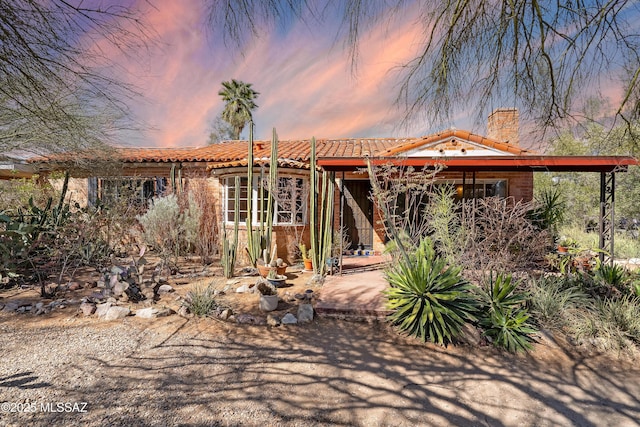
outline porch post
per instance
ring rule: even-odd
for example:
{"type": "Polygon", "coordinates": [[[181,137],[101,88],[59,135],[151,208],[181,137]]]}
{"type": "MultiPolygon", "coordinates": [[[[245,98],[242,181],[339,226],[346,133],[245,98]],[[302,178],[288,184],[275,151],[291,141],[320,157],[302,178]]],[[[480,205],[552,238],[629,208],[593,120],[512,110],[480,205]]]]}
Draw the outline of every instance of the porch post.
{"type": "MultiPolygon", "coordinates": [[[[340,210],[339,214],[340,222],[340,229],[341,233],[343,232],[344,222],[344,205],[345,201],[344,194],[344,187],[345,173],[343,170],[340,185],[340,210]]],[[[343,274],[342,273],[342,268],[343,254],[344,248],[342,248],[342,237],[341,239],[341,251],[339,257],[339,275],[343,274]]]]}
{"type": "Polygon", "coordinates": [[[614,217],[615,181],[615,172],[601,172],[600,177],[600,204],[599,227],[599,248],[602,252],[598,253],[601,263],[607,261],[613,264],[614,258],[614,239],[615,221],[614,217]],[[606,257],[604,251],[608,253],[606,257]]]}

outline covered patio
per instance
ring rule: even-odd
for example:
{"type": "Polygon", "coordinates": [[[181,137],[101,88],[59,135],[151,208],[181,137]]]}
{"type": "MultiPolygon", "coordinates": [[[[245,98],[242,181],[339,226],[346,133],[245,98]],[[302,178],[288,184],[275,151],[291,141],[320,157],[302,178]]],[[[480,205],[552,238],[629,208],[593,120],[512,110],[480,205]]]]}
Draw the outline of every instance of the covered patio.
{"type": "MultiPolygon", "coordinates": [[[[390,164],[417,168],[443,166],[448,171],[463,172],[463,186],[469,185],[475,189],[476,172],[490,171],[569,172],[591,172],[600,174],[599,248],[601,260],[613,262],[614,255],[615,199],[615,173],[627,172],[629,166],[638,166],[638,160],[628,156],[528,156],[467,157],[443,158],[408,157],[402,158],[394,157],[350,158],[326,157],[318,159],[318,164],[326,170],[331,171],[334,178],[345,177],[344,173],[366,168],[369,161],[373,166],[390,164]],[[610,255],[605,257],[605,252],[610,255]]],[[[385,308],[385,300],[382,292],[388,285],[382,270],[385,264],[383,257],[363,257],[343,257],[342,268],[333,276],[328,277],[321,291],[316,310],[320,316],[339,317],[343,316],[369,318],[382,318],[388,313],[385,308]]]]}

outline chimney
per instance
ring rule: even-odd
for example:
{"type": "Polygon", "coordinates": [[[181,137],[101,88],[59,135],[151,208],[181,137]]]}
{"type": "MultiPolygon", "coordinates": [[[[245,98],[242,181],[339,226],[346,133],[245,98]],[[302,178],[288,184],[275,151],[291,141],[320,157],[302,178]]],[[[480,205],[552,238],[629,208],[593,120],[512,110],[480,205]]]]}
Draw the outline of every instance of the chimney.
{"type": "Polygon", "coordinates": [[[487,132],[487,137],[501,142],[505,142],[519,147],[519,119],[518,110],[514,108],[495,109],[488,117],[487,132]]]}

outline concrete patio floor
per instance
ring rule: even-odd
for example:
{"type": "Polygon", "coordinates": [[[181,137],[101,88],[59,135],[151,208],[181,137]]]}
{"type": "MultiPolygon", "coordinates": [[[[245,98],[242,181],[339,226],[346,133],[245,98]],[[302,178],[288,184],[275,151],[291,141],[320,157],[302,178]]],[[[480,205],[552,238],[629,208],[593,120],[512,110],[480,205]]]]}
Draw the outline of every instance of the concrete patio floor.
{"type": "Polygon", "coordinates": [[[384,266],[388,260],[381,256],[345,257],[343,261],[343,274],[327,276],[321,290],[315,308],[317,314],[322,317],[346,317],[369,318],[383,318],[389,313],[385,308],[385,298],[382,292],[389,285],[384,276],[384,266]]]}

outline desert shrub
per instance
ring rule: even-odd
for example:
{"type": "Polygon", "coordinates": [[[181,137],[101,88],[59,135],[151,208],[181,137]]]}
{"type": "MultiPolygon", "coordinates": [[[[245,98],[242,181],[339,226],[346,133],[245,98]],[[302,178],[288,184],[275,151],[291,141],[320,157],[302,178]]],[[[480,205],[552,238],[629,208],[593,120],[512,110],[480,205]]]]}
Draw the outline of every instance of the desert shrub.
{"type": "Polygon", "coordinates": [[[483,329],[483,333],[495,346],[500,347],[512,352],[530,350],[534,341],[533,335],[538,331],[529,320],[530,316],[525,305],[528,299],[528,294],[522,291],[518,291],[519,282],[512,280],[512,275],[499,273],[495,277],[492,271],[479,290],[479,294],[482,307],[478,316],[479,326],[483,329]]]}
{"type": "Polygon", "coordinates": [[[620,354],[637,354],[637,346],[640,341],[640,304],[637,298],[626,296],[617,300],[610,299],[598,300],[593,311],[583,311],[578,314],[570,326],[569,332],[573,335],[579,344],[588,345],[595,348],[599,351],[606,352],[614,351],[620,354]]]}
{"type": "Polygon", "coordinates": [[[49,185],[48,181],[38,182],[38,176],[28,178],[5,180],[0,180],[0,212],[4,212],[16,215],[19,209],[24,210],[29,208],[29,199],[34,204],[38,206],[45,206],[49,197],[55,197],[56,193],[54,189],[49,185]]]}
{"type": "Polygon", "coordinates": [[[12,216],[4,214],[0,216],[0,259],[2,263],[0,274],[6,275],[10,273],[22,277],[25,282],[39,282],[41,286],[41,294],[46,297],[45,284],[47,280],[54,277],[60,282],[65,278],[71,278],[78,267],[86,265],[99,267],[105,265],[113,250],[104,236],[104,211],[99,208],[89,207],[80,208],[77,204],[72,205],[65,201],[67,176],[61,194],[57,197],[58,203],[54,206],[51,196],[44,205],[39,206],[30,198],[26,208],[18,208],[12,216]]]}
{"type": "Polygon", "coordinates": [[[187,222],[191,224],[187,226],[189,235],[187,239],[196,254],[200,256],[203,264],[207,264],[211,262],[213,257],[218,251],[217,226],[215,200],[210,193],[206,178],[197,176],[189,179],[186,196],[184,192],[180,194],[182,210],[187,212],[187,222]]]}
{"type": "Polygon", "coordinates": [[[185,206],[181,208],[178,197],[174,193],[163,197],[155,197],[150,201],[148,210],[144,214],[137,216],[138,220],[143,228],[143,238],[146,243],[158,250],[165,261],[172,257],[176,257],[182,254],[194,252],[198,244],[202,214],[194,196],[186,194],[185,199],[185,206]]]}
{"type": "Polygon", "coordinates": [[[538,279],[534,279],[529,282],[530,299],[529,302],[530,311],[536,321],[548,328],[561,328],[568,325],[572,319],[572,313],[574,313],[579,309],[589,308],[592,304],[592,302],[587,294],[583,291],[581,286],[570,277],[546,275],[538,279]]]}
{"type": "Polygon", "coordinates": [[[214,310],[217,306],[214,294],[214,287],[211,285],[206,286],[200,285],[195,285],[187,294],[184,301],[184,304],[190,312],[197,316],[203,317],[206,316],[214,310]]]}
{"type": "Polygon", "coordinates": [[[542,262],[552,239],[550,234],[545,230],[541,230],[530,221],[527,216],[532,207],[530,203],[526,203],[509,198],[490,197],[467,202],[463,205],[462,226],[469,235],[465,242],[465,249],[462,262],[466,268],[484,271],[507,271],[535,266],[542,262]]]}
{"type": "MultiPolygon", "coordinates": [[[[616,231],[614,237],[614,256],[621,259],[632,258],[637,258],[640,253],[640,239],[635,238],[629,233],[616,231]]],[[[599,236],[597,232],[587,232],[582,228],[575,226],[568,226],[560,228],[560,234],[571,237],[575,241],[577,246],[584,248],[597,248],[599,245],[599,236]]]]}
{"type": "Polygon", "coordinates": [[[612,264],[606,263],[599,266],[599,267],[595,272],[592,289],[596,296],[611,298],[616,298],[627,292],[629,287],[630,277],[625,267],[617,264],[612,264]]]}
{"type": "Polygon", "coordinates": [[[535,196],[535,205],[528,211],[527,216],[535,226],[542,230],[548,230],[554,239],[558,236],[558,231],[564,220],[566,209],[566,203],[560,191],[556,188],[544,188],[535,196]]]}
{"type": "Polygon", "coordinates": [[[175,195],[171,194],[163,197],[155,197],[150,201],[148,210],[143,214],[137,217],[143,228],[143,238],[147,244],[158,250],[165,258],[175,255],[179,255],[180,246],[181,226],[182,220],[177,198],[175,195]]]}
{"type": "Polygon", "coordinates": [[[454,198],[455,194],[455,188],[451,185],[446,184],[435,187],[429,196],[424,209],[424,215],[427,220],[428,228],[428,233],[433,241],[436,249],[447,261],[450,265],[459,264],[461,255],[465,247],[465,230],[462,226],[457,204],[454,198]]]}
{"type": "Polygon", "coordinates": [[[474,321],[477,308],[477,302],[472,291],[472,285],[461,276],[459,267],[448,267],[445,259],[436,255],[430,238],[423,238],[416,251],[400,259],[386,273],[390,286],[385,293],[388,299],[387,308],[393,311],[389,316],[390,322],[403,332],[426,341],[447,345],[460,335],[463,326],[466,322],[474,321]]]}

